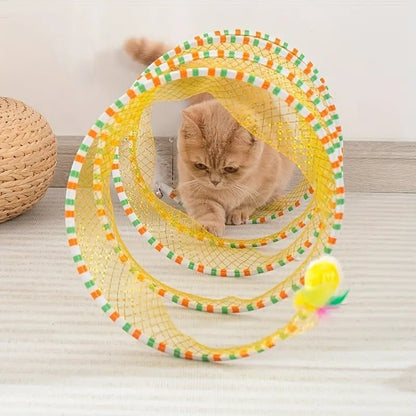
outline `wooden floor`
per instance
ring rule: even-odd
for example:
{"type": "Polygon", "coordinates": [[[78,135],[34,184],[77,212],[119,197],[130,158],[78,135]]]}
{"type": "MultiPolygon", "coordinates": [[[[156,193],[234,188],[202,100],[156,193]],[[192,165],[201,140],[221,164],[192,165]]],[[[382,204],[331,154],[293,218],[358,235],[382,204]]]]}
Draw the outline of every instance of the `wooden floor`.
{"type": "MultiPolygon", "coordinates": [[[[348,194],[345,224],[335,254],[344,266],[345,286],[351,290],[347,303],[311,331],[284,343],[264,354],[230,363],[210,364],[184,361],[168,357],[138,343],[118,328],[93,304],[78,278],[67,247],[63,221],[64,190],[51,188],[44,199],[31,211],[0,226],[0,415],[109,415],[113,416],[134,415],[311,415],[416,415],[416,194],[348,194]]],[[[245,326],[255,332],[266,331],[277,326],[279,310],[276,304],[263,314],[250,313],[239,316],[227,328],[230,343],[238,342],[237,328],[245,326]]],[[[215,337],[221,317],[201,318],[202,314],[190,312],[191,319],[184,325],[192,329],[205,341],[215,337]]],[[[179,266],[161,261],[158,272],[174,272],[179,280],[183,274],[179,266]]],[[[216,280],[202,278],[206,285],[216,285],[216,280]]]]}

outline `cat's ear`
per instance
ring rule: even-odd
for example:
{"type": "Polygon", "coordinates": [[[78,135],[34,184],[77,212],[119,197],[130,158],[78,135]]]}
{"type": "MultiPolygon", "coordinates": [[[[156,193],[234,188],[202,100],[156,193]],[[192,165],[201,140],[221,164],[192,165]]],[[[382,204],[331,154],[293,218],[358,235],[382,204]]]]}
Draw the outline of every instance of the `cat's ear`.
{"type": "Polygon", "coordinates": [[[254,135],[245,128],[242,126],[236,123],[236,128],[234,133],[235,137],[236,137],[243,143],[251,146],[258,142],[254,135]]]}
{"type": "Polygon", "coordinates": [[[182,117],[183,119],[182,128],[186,134],[187,135],[192,136],[197,134],[201,134],[201,130],[199,126],[200,120],[200,115],[196,112],[191,109],[186,109],[182,111],[182,117]]]}
{"type": "Polygon", "coordinates": [[[182,115],[184,119],[197,125],[200,123],[201,117],[200,113],[191,108],[188,108],[182,111],[182,115]]]}
{"type": "Polygon", "coordinates": [[[250,132],[245,129],[241,127],[239,136],[242,141],[247,144],[251,146],[257,143],[258,141],[250,132]]]}

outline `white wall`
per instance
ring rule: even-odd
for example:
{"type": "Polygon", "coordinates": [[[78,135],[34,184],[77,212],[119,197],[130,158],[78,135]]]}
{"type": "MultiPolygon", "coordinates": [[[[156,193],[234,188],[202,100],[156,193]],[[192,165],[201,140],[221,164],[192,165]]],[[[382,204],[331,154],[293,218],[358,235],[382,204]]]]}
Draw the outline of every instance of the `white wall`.
{"type": "MultiPolygon", "coordinates": [[[[147,36],[175,43],[185,40],[196,34],[223,28],[246,28],[262,31],[280,37],[299,49],[315,63],[327,80],[340,112],[347,139],[379,139],[414,140],[416,136],[412,123],[416,107],[409,94],[416,92],[414,53],[410,53],[411,40],[416,39],[416,25],[409,23],[415,12],[414,1],[354,0],[306,0],[302,1],[284,0],[212,0],[208,1],[186,0],[30,0],[0,0],[0,95],[15,97],[25,101],[43,113],[58,135],[83,135],[106,107],[122,94],[133,81],[141,68],[126,57],[120,47],[129,36],[147,36]]],[[[177,108],[169,108],[157,122],[156,135],[174,134],[177,126],[177,108]]]]}

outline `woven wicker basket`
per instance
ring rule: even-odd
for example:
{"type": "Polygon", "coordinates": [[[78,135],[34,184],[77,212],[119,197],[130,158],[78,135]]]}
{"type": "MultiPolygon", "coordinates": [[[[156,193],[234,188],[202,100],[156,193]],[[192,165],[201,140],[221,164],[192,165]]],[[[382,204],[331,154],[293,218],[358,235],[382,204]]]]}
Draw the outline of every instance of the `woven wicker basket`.
{"type": "Polygon", "coordinates": [[[56,163],[56,138],[46,120],[37,112],[22,102],[10,98],[0,97],[0,223],[19,215],[35,204],[45,193],[51,181],[56,163]]]}

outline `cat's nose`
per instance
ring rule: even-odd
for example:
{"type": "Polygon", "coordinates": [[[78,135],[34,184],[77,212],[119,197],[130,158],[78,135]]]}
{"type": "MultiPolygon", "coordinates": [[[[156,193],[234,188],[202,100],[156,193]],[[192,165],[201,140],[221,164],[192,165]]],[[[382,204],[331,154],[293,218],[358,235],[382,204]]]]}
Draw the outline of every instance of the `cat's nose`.
{"type": "Polygon", "coordinates": [[[218,180],[211,180],[211,183],[215,186],[216,186],[221,182],[218,180]]]}

